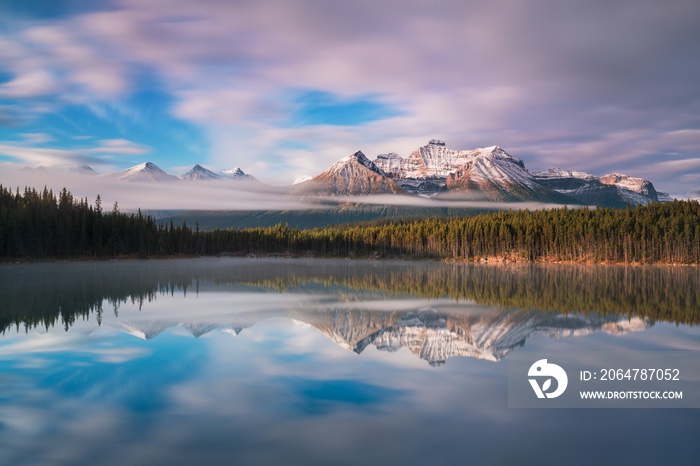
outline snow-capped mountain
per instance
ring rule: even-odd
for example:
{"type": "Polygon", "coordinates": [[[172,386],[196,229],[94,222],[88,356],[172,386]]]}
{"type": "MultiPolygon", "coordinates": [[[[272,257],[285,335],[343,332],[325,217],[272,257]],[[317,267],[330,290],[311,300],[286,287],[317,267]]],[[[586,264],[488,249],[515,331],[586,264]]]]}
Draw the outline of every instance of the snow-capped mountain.
{"type": "Polygon", "coordinates": [[[257,179],[251,175],[244,173],[239,167],[235,167],[231,169],[219,172],[220,177],[223,178],[236,180],[257,181],[257,179]]]}
{"type": "Polygon", "coordinates": [[[373,162],[368,159],[360,150],[337,162],[320,174],[307,181],[293,185],[292,192],[299,194],[332,195],[359,195],[393,193],[404,193],[403,189],[373,162]]]}
{"type": "Polygon", "coordinates": [[[536,180],[543,186],[576,199],[580,202],[589,205],[598,205],[608,207],[623,208],[627,205],[645,205],[651,202],[656,202],[660,200],[652,183],[646,180],[617,173],[606,175],[600,178],[588,173],[564,170],[557,168],[532,173],[536,180]]]}
{"type": "MultiPolygon", "coordinates": [[[[596,332],[618,335],[644,330],[653,325],[651,321],[642,318],[613,315],[604,316],[573,314],[566,315],[546,312],[516,310],[493,310],[474,313],[443,313],[427,308],[415,311],[388,312],[357,309],[322,309],[294,311],[290,313],[279,311],[276,316],[290,318],[299,325],[314,327],[339,346],[359,354],[371,345],[382,351],[394,352],[406,347],[411,353],[433,365],[442,365],[449,358],[459,356],[496,361],[500,360],[516,348],[522,347],[530,336],[540,334],[555,338],[584,336],[596,332]]],[[[116,324],[114,327],[142,339],[152,339],[169,328],[180,327],[188,330],[194,337],[198,338],[216,330],[236,336],[259,321],[275,316],[253,314],[240,316],[241,322],[216,323],[212,322],[161,322],[147,320],[116,324]]]]}
{"type": "Polygon", "coordinates": [[[372,162],[360,151],[342,159],[312,179],[294,185],[290,191],[299,194],[335,195],[356,195],[384,193],[415,194],[425,196],[431,196],[441,193],[453,193],[473,199],[513,202],[522,201],[534,201],[563,204],[581,204],[620,207],[658,202],[659,198],[653,184],[649,181],[617,173],[606,175],[600,178],[585,172],[554,169],[532,173],[527,170],[522,160],[514,157],[498,146],[465,150],[448,149],[443,141],[434,139],[405,158],[395,153],[381,154],[372,162]]]}
{"type": "Polygon", "coordinates": [[[207,169],[198,164],[196,164],[193,168],[180,177],[185,180],[201,180],[205,181],[212,180],[217,180],[222,178],[222,176],[213,172],[213,171],[207,169]]]}
{"type": "Polygon", "coordinates": [[[613,185],[619,188],[622,195],[629,198],[631,204],[645,204],[651,201],[658,201],[658,197],[657,192],[653,185],[650,181],[618,173],[612,173],[601,177],[600,180],[603,184],[609,185],[613,185]],[[634,193],[638,196],[628,196],[628,192],[634,193]]]}
{"type": "Polygon", "coordinates": [[[535,179],[525,168],[522,160],[511,156],[498,146],[493,146],[488,148],[472,150],[463,164],[455,169],[447,176],[446,185],[450,191],[480,194],[487,199],[501,201],[523,201],[527,200],[560,203],[572,203],[572,199],[555,192],[539,184],[535,179]]]}
{"type": "Polygon", "coordinates": [[[178,178],[165,172],[152,162],[145,162],[120,172],[113,173],[106,176],[122,181],[151,182],[176,181],[178,178]]]}
{"type": "Polygon", "coordinates": [[[355,195],[385,193],[405,193],[431,196],[440,192],[452,192],[468,194],[470,198],[479,198],[497,201],[520,201],[531,200],[560,203],[577,203],[573,199],[540,185],[525,168],[522,161],[510,155],[498,146],[471,150],[449,150],[443,141],[431,140],[428,144],[415,151],[406,159],[395,153],[379,155],[373,163],[361,151],[342,159],[308,182],[293,188],[293,192],[333,195],[355,195]]]}
{"type": "Polygon", "coordinates": [[[442,365],[449,357],[462,356],[495,361],[500,360],[513,350],[524,345],[527,338],[535,334],[545,334],[552,338],[560,338],[585,335],[599,331],[617,335],[643,330],[654,324],[648,320],[636,317],[618,316],[599,316],[575,314],[566,315],[551,313],[500,310],[475,314],[443,314],[431,309],[425,309],[418,311],[395,313],[350,310],[334,310],[307,315],[305,319],[336,343],[359,354],[370,344],[380,350],[394,352],[405,347],[417,356],[433,365],[442,365]]]}
{"type": "MultiPolygon", "coordinates": [[[[472,200],[485,200],[507,202],[532,201],[559,204],[579,204],[618,208],[671,200],[672,196],[657,192],[650,181],[615,172],[601,177],[580,171],[571,171],[555,168],[531,173],[526,169],[523,161],[509,154],[499,146],[464,150],[449,149],[443,141],[434,139],[405,158],[396,153],[379,154],[373,162],[360,151],[343,158],[313,178],[296,180],[288,189],[290,193],[302,195],[338,196],[380,194],[404,194],[428,197],[441,195],[472,200]]],[[[104,175],[122,181],[157,182],[182,180],[207,182],[220,180],[259,181],[254,177],[237,168],[216,172],[198,164],[179,178],[169,174],[149,161],[120,172],[104,175]]],[[[96,174],[90,166],[49,168],[79,173],[96,174]]],[[[699,195],[679,196],[690,199],[699,195]]],[[[40,166],[37,170],[50,170],[40,166]]]]}

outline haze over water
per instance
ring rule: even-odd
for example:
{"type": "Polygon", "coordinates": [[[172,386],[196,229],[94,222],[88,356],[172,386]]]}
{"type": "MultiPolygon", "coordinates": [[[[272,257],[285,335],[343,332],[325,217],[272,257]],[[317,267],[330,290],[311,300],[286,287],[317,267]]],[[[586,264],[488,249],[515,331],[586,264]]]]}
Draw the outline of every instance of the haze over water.
{"type": "Polygon", "coordinates": [[[528,351],[562,352],[662,350],[700,351],[699,268],[538,265],[497,266],[424,262],[257,259],[216,259],[3,265],[0,274],[0,463],[16,465],[209,464],[221,462],[251,464],[688,464],[697,460],[700,450],[696,440],[700,414],[696,409],[508,409],[507,359],[528,351]]]}

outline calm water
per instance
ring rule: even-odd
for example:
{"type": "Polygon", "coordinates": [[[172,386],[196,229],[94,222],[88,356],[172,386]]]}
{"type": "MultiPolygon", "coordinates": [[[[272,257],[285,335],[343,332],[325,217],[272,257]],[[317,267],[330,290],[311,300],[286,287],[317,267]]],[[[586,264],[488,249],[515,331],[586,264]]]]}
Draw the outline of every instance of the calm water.
{"type": "Polygon", "coordinates": [[[0,266],[0,465],[298,464],[302,465],[409,464],[699,464],[700,409],[508,409],[507,360],[527,351],[660,350],[700,350],[700,269],[682,268],[518,265],[510,267],[437,263],[228,259],[0,266]]]}

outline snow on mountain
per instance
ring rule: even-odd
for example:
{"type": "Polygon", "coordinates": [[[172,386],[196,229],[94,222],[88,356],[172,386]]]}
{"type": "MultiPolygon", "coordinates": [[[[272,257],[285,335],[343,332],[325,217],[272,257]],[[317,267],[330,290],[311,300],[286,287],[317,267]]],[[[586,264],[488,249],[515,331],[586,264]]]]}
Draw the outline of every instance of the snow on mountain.
{"type": "Polygon", "coordinates": [[[220,327],[215,323],[186,322],[177,324],[180,326],[188,330],[196,339],[220,327]]]}
{"type": "Polygon", "coordinates": [[[295,179],[293,183],[292,184],[294,185],[299,184],[310,180],[314,177],[309,176],[305,176],[300,178],[295,179]]]}
{"type": "Polygon", "coordinates": [[[619,208],[624,208],[627,204],[634,205],[645,205],[651,202],[659,202],[658,195],[652,183],[646,180],[617,173],[606,175],[600,178],[585,172],[568,171],[557,168],[532,173],[536,180],[543,186],[574,198],[585,204],[619,208]]]}
{"type": "Polygon", "coordinates": [[[140,182],[162,182],[179,180],[180,179],[165,172],[152,162],[145,162],[122,171],[106,175],[121,181],[140,182]]]}
{"type": "Polygon", "coordinates": [[[397,193],[404,193],[403,189],[374,163],[367,158],[360,150],[337,162],[320,174],[309,180],[292,186],[292,192],[299,194],[334,195],[351,195],[397,193]]]}
{"type": "Polygon", "coordinates": [[[654,323],[644,318],[615,315],[568,314],[512,309],[482,309],[473,313],[445,313],[428,308],[412,311],[382,311],[358,309],[315,308],[291,311],[281,311],[266,315],[252,313],[235,322],[174,322],[151,320],[115,323],[114,327],[142,339],[153,339],[167,329],[178,327],[187,329],[197,338],[215,330],[235,336],[260,321],[274,316],[289,318],[298,326],[315,328],[339,346],[359,354],[371,345],[382,351],[394,352],[404,348],[432,365],[442,365],[449,358],[459,356],[498,361],[515,349],[522,347],[530,336],[539,334],[554,338],[578,337],[597,332],[619,335],[646,330],[654,323]]]}
{"type": "Polygon", "coordinates": [[[498,146],[493,146],[487,148],[473,150],[465,164],[451,173],[447,178],[446,185],[450,191],[479,193],[492,200],[503,201],[523,201],[528,200],[546,202],[573,203],[573,199],[568,198],[541,185],[534,178],[525,168],[521,160],[511,156],[498,146]]]}
{"type": "Polygon", "coordinates": [[[211,171],[205,168],[198,164],[196,164],[193,168],[183,175],[181,177],[182,179],[187,180],[201,180],[205,181],[212,180],[217,180],[222,178],[222,176],[211,171]]]}
{"type": "Polygon", "coordinates": [[[603,184],[610,185],[614,185],[625,190],[638,194],[639,196],[632,196],[640,199],[640,202],[645,204],[651,201],[658,201],[657,193],[653,185],[650,181],[618,173],[612,173],[601,177],[600,180],[603,184]]]}
{"type": "Polygon", "coordinates": [[[359,353],[371,344],[380,350],[394,352],[404,348],[433,365],[441,365],[450,357],[463,356],[496,361],[501,359],[514,349],[522,346],[527,338],[534,334],[543,334],[553,338],[560,338],[585,335],[598,331],[617,335],[644,330],[653,324],[648,321],[637,317],[629,319],[625,316],[602,316],[571,314],[567,315],[549,313],[500,310],[475,314],[443,314],[431,309],[401,313],[395,312],[388,313],[359,310],[328,310],[324,312],[313,312],[296,318],[306,320],[338,345],[359,353]]]}
{"type": "Polygon", "coordinates": [[[254,177],[245,173],[239,167],[234,167],[233,169],[221,171],[217,173],[207,169],[198,164],[185,174],[180,178],[187,180],[207,181],[218,180],[232,180],[257,181],[254,177]]]}
{"type": "Polygon", "coordinates": [[[154,338],[164,331],[174,326],[175,324],[169,322],[159,321],[140,321],[131,323],[124,322],[120,322],[114,325],[114,327],[143,340],[149,340],[154,338]]]}
{"type": "Polygon", "coordinates": [[[542,171],[532,173],[536,178],[540,180],[545,179],[550,179],[554,180],[565,179],[592,180],[598,179],[595,175],[590,174],[586,172],[578,171],[572,171],[564,170],[560,168],[550,168],[550,169],[542,171]]]}
{"type": "Polygon", "coordinates": [[[228,179],[240,180],[257,181],[256,178],[251,175],[244,173],[239,167],[235,167],[231,169],[219,172],[220,177],[228,179]]]}
{"type": "Polygon", "coordinates": [[[453,192],[474,194],[479,197],[500,201],[515,201],[530,200],[567,203],[573,201],[540,185],[525,168],[522,160],[512,156],[498,146],[494,146],[469,150],[454,150],[447,148],[445,142],[433,139],[425,146],[415,151],[406,159],[394,153],[379,155],[375,161],[376,165],[408,192],[414,194],[429,195],[448,190],[453,192]]]}

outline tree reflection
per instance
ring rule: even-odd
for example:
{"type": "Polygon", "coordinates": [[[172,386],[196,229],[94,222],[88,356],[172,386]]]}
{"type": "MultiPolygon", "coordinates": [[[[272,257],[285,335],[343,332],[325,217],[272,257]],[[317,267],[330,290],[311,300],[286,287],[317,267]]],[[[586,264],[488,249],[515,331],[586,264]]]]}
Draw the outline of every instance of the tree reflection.
{"type": "Polygon", "coordinates": [[[111,307],[116,317],[122,304],[129,302],[140,308],[161,295],[215,290],[234,293],[243,290],[289,293],[314,292],[360,296],[368,293],[385,297],[404,297],[429,299],[446,298],[525,312],[615,316],[694,325],[700,320],[700,269],[693,267],[651,267],[516,264],[505,266],[424,262],[378,262],[323,260],[242,259],[203,259],[195,260],[136,261],[2,266],[0,270],[0,328],[3,332],[13,327],[20,331],[62,325],[67,331],[76,321],[94,319],[101,326],[104,306],[111,307]]]}

